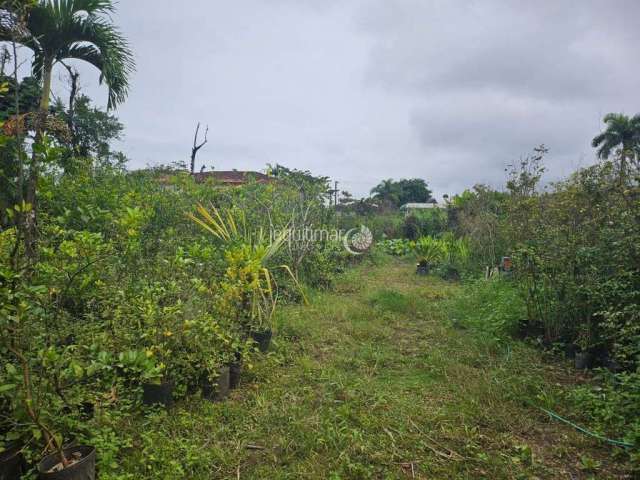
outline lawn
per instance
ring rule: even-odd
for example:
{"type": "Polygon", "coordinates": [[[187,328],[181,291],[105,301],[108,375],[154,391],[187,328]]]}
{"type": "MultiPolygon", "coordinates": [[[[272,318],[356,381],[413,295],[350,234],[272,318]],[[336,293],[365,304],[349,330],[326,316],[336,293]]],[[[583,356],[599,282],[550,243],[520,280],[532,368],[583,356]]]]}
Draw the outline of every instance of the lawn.
{"type": "Polygon", "coordinates": [[[178,404],[168,412],[160,411],[142,419],[117,419],[119,429],[131,438],[113,468],[125,478],[252,479],[348,479],[552,478],[624,478],[623,466],[615,461],[617,451],[548,418],[537,406],[563,408],[561,397],[576,376],[567,366],[522,343],[499,344],[486,342],[468,331],[452,327],[442,306],[442,300],[456,295],[460,287],[433,277],[417,277],[410,263],[389,259],[376,265],[366,264],[344,274],[333,291],[312,293],[311,306],[285,307],[279,313],[277,334],[270,353],[255,358],[251,369],[245,372],[240,386],[225,403],[212,403],[196,398],[178,404]]]}

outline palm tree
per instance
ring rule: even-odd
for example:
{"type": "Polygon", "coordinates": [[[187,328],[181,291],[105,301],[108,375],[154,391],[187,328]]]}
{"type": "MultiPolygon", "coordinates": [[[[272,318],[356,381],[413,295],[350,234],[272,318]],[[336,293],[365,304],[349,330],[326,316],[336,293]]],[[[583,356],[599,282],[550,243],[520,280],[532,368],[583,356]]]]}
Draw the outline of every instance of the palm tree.
{"type": "MultiPolygon", "coordinates": [[[[108,107],[113,108],[125,100],[128,90],[128,80],[135,67],[132,53],[127,42],[119,31],[110,21],[110,16],[115,10],[114,0],[39,0],[31,9],[16,41],[34,52],[33,65],[33,74],[42,81],[43,88],[40,106],[41,110],[48,110],[51,91],[51,83],[53,68],[56,63],[62,63],[66,60],[82,60],[96,67],[100,72],[100,82],[105,82],[109,90],[108,107]]],[[[0,40],[11,41],[15,32],[3,32],[0,40]]]]}
{"type": "MultiPolygon", "coordinates": [[[[39,103],[41,118],[46,117],[50,104],[52,74],[54,66],[67,60],[83,60],[100,70],[100,82],[106,83],[108,90],[108,108],[113,108],[124,101],[128,92],[129,78],[135,67],[132,53],[127,42],[118,29],[111,23],[110,16],[115,10],[114,0],[34,0],[25,17],[6,9],[0,12],[0,41],[11,41],[24,45],[33,51],[32,71],[35,77],[42,82],[42,94],[39,103]]],[[[26,200],[33,207],[33,214],[28,216],[25,228],[25,245],[29,256],[33,257],[35,250],[36,229],[35,218],[38,163],[35,148],[32,157],[26,191],[26,200]]],[[[45,127],[41,120],[36,122],[36,144],[41,142],[45,127]]]]}
{"type": "Polygon", "coordinates": [[[388,179],[382,181],[375,187],[370,192],[375,199],[390,203],[395,205],[398,201],[398,190],[397,185],[392,179],[388,179]]]}
{"type": "Polygon", "coordinates": [[[627,159],[635,159],[640,151],[640,114],[637,114],[631,118],[621,113],[609,113],[603,118],[606,125],[605,131],[596,136],[592,142],[592,147],[598,148],[597,153],[598,157],[602,159],[608,159],[615,149],[620,148],[622,156],[623,165],[627,159]]]}

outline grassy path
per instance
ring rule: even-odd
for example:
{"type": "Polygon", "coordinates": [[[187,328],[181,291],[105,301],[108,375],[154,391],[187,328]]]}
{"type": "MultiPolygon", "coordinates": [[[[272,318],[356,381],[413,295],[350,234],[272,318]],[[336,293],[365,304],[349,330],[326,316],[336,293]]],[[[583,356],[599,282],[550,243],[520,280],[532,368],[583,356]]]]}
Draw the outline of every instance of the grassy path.
{"type": "Polygon", "coordinates": [[[168,413],[157,413],[135,427],[140,432],[141,454],[127,459],[127,471],[136,470],[135,478],[242,479],[333,479],[566,478],[619,478],[611,450],[550,420],[528,402],[549,402],[570,376],[562,368],[542,362],[540,353],[520,344],[495,352],[466,332],[451,328],[441,312],[440,301],[458,288],[431,277],[416,277],[408,264],[392,261],[384,266],[362,267],[343,276],[334,292],[316,294],[310,307],[286,307],[282,312],[278,335],[272,352],[259,359],[229,400],[216,405],[194,399],[168,413]]]}

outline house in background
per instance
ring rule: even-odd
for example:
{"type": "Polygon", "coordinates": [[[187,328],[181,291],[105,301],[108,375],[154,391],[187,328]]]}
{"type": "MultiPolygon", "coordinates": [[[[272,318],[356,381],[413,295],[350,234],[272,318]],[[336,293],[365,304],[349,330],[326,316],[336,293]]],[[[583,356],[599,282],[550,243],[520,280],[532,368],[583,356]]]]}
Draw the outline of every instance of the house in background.
{"type": "Polygon", "coordinates": [[[214,171],[194,173],[193,175],[194,179],[197,183],[204,183],[209,182],[226,186],[239,186],[254,181],[258,183],[270,183],[275,181],[275,177],[271,177],[259,172],[251,171],[243,171],[233,170],[231,171],[214,171]]]}
{"type": "Polygon", "coordinates": [[[419,203],[408,203],[401,206],[399,210],[403,211],[406,215],[410,215],[412,211],[431,209],[439,209],[444,207],[439,204],[434,200],[433,202],[419,203]]]}

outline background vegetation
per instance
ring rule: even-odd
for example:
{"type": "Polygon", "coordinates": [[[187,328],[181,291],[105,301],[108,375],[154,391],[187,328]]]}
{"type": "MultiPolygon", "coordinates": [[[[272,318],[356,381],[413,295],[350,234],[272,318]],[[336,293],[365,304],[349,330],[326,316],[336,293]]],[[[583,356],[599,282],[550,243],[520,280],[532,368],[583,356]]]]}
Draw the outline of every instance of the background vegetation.
{"type": "MultiPolygon", "coordinates": [[[[110,109],[125,101],[134,64],[132,50],[111,19],[112,1],[2,1],[0,11],[0,121],[0,329],[0,439],[3,450],[18,446],[31,464],[56,450],[64,463],[63,447],[73,442],[98,447],[100,473],[106,478],[140,478],[160,471],[164,478],[215,474],[193,444],[174,451],[163,425],[167,415],[141,405],[145,385],[169,385],[176,399],[192,403],[205,383],[217,380],[222,367],[243,361],[250,379],[269,379],[256,363],[255,335],[283,328],[283,340],[265,365],[283,369],[296,360],[296,389],[288,383],[270,385],[270,396],[250,395],[244,399],[260,415],[285,415],[269,406],[305,400],[294,418],[299,421],[314,409],[313,384],[341,408],[323,408],[309,428],[296,430],[296,436],[318,431],[318,438],[299,438],[302,452],[345,456],[340,466],[297,460],[294,446],[282,446],[285,469],[299,473],[304,465],[325,478],[362,478],[394,472],[377,448],[400,465],[415,467],[398,453],[414,449],[395,439],[417,436],[426,426],[395,425],[384,405],[408,416],[421,398],[421,388],[444,388],[452,377],[458,386],[433,397],[451,424],[444,398],[464,394],[462,421],[447,438],[457,449],[422,445],[437,456],[472,462],[448,470],[436,465],[430,473],[463,475],[546,474],[526,447],[512,450],[517,462],[489,459],[502,445],[485,441],[468,419],[481,414],[483,401],[516,412],[515,403],[560,404],[600,436],[616,438],[627,446],[621,455],[637,469],[640,415],[640,118],[611,113],[604,118],[606,129],[592,140],[599,162],[551,185],[543,181],[546,147],[541,146],[510,167],[504,189],[478,185],[429,210],[400,213],[401,204],[434,201],[425,179],[384,180],[361,201],[344,194],[339,206],[328,179],[279,165],[269,168],[270,180],[229,188],[210,182],[197,183],[182,164],[127,172],[125,155],[111,149],[124,130],[112,110],[104,111],[78,92],[78,73],[68,62],[83,61],[97,67],[108,91],[110,109]],[[582,369],[594,370],[580,386],[555,391],[525,374],[528,360],[543,370],[532,351],[513,337],[541,348],[558,361],[564,355],[582,369]],[[378,245],[364,257],[349,256],[337,238],[299,236],[307,229],[348,229],[369,226],[378,245]],[[319,327],[280,319],[280,304],[305,304],[309,296],[328,302],[314,311],[319,327]],[[69,77],[70,97],[51,101],[51,77],[58,69],[69,77]],[[412,268],[387,257],[404,257],[418,264],[417,273],[437,275],[407,285],[398,278],[412,268]],[[19,76],[17,45],[31,49],[32,71],[28,77],[19,76]],[[429,338],[440,345],[426,356],[406,343],[429,338]],[[471,369],[486,361],[495,384],[484,383],[471,369]],[[376,270],[375,289],[358,290],[367,280],[367,267],[376,270]],[[394,272],[402,291],[384,285],[386,272],[394,272]],[[343,310],[342,293],[361,308],[343,310]],[[455,335],[448,329],[470,331],[473,342],[455,335]],[[348,268],[364,258],[368,263],[355,274],[348,268]],[[459,363],[451,363],[450,351],[460,355],[459,363]],[[388,383],[389,371],[402,380],[388,383]]],[[[250,419],[264,442],[274,433],[279,442],[292,433],[280,428],[290,419],[280,416],[275,423],[250,419]]],[[[198,429],[194,419],[183,415],[168,429],[198,429]]],[[[508,419],[485,419],[497,439],[508,419]]],[[[234,435],[242,434],[238,411],[223,406],[231,413],[234,435]]],[[[215,455],[227,471],[234,463],[224,452],[215,455]]],[[[593,459],[581,460],[586,472],[594,469],[593,459]]]]}

